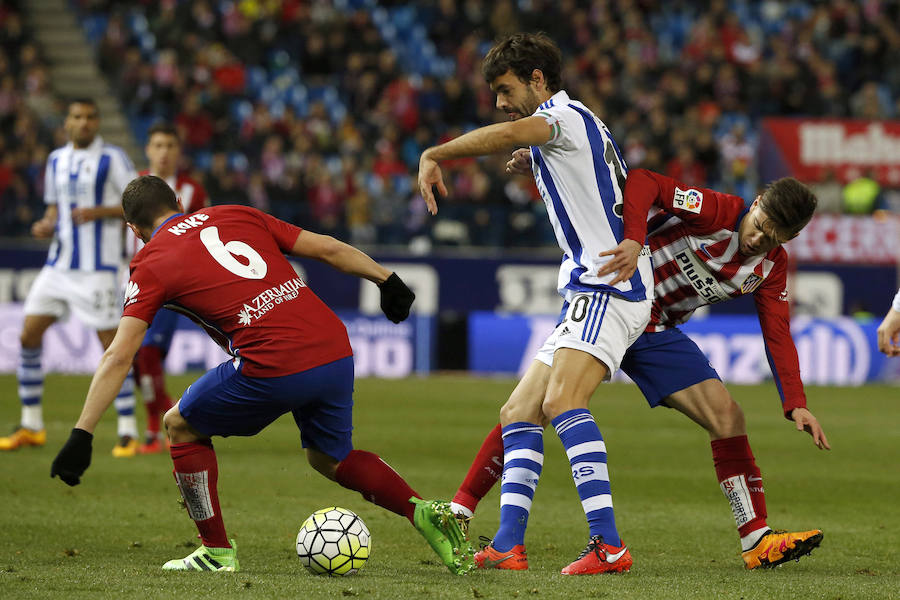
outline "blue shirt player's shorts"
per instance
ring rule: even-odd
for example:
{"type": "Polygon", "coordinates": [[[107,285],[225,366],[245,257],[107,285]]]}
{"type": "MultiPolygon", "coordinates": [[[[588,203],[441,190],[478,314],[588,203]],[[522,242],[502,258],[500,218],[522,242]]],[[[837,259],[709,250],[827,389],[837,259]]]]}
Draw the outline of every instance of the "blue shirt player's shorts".
{"type": "Polygon", "coordinates": [[[686,335],[676,328],[671,328],[660,332],[644,333],[628,348],[619,368],[637,384],[651,407],[666,406],[664,399],[674,393],[706,380],[721,379],[700,348],[686,335]]]}
{"type": "Polygon", "coordinates": [[[290,412],[300,430],[303,447],[317,450],[338,460],[343,460],[352,449],[351,441],[354,374],[353,356],[290,375],[270,378],[256,378],[242,375],[230,360],[207,372],[186,390],[178,404],[180,413],[194,429],[207,436],[250,436],[255,435],[283,414],[290,412]]]}
{"type": "Polygon", "coordinates": [[[141,346],[146,346],[151,345],[160,348],[164,357],[167,354],[176,328],[179,317],[177,313],[167,309],[162,309],[157,312],[148,328],[141,346]]]}

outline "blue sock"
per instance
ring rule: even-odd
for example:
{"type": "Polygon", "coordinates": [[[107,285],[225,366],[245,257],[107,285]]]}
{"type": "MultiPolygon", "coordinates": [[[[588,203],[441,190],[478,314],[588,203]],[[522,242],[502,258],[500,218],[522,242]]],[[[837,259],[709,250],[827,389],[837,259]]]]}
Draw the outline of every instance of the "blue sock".
{"type": "Polygon", "coordinates": [[[543,430],[541,426],[525,422],[518,422],[502,427],[502,433],[504,444],[504,464],[501,488],[501,504],[499,529],[493,539],[492,546],[499,551],[506,551],[517,545],[524,544],[524,538],[532,502],[543,464],[543,430]]]}
{"type": "Polygon", "coordinates": [[[30,429],[37,430],[43,429],[41,406],[44,378],[41,366],[42,349],[39,347],[34,349],[20,348],[20,358],[16,373],[18,384],[18,393],[22,407],[22,414],[21,425],[30,429]]]}
{"type": "Polygon", "coordinates": [[[136,401],[134,391],[134,384],[133,371],[130,370],[114,402],[115,407],[118,415],[118,425],[117,427],[119,436],[129,436],[133,438],[137,438],[137,427],[135,413],[134,415],[136,401]]]}
{"type": "Polygon", "coordinates": [[[552,423],[558,434],[569,458],[573,477],[589,525],[590,535],[602,535],[604,543],[620,547],[621,541],[615,525],[607,463],[606,447],[598,428],[590,412],[586,409],[575,409],[564,412],[553,419],[552,423]]]}
{"type": "Polygon", "coordinates": [[[134,414],[136,401],[134,391],[134,383],[133,370],[129,370],[128,374],[120,389],[120,391],[116,397],[114,403],[118,416],[133,416],[134,414]]]}

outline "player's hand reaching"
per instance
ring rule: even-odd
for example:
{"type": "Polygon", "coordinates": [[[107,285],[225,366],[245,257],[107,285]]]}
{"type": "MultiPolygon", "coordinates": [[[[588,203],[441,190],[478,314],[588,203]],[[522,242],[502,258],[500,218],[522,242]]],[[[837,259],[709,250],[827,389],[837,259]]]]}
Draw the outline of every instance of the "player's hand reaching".
{"type": "Polygon", "coordinates": [[[791,416],[795,423],[798,431],[805,431],[811,435],[816,446],[821,449],[831,449],[823,430],[816,418],[807,408],[796,408],[792,411],[791,416]]]}
{"type": "Polygon", "coordinates": [[[381,294],[381,308],[386,317],[394,323],[398,323],[404,320],[409,316],[410,308],[415,298],[415,294],[406,285],[399,277],[396,273],[392,273],[379,287],[381,294]]]}
{"type": "Polygon", "coordinates": [[[57,455],[52,464],[51,471],[51,478],[57,476],[69,486],[74,486],[80,484],[80,478],[88,467],[91,461],[93,434],[78,428],[73,428],[69,438],[57,455]]]}
{"type": "Polygon", "coordinates": [[[55,222],[48,219],[43,218],[33,223],[31,230],[32,235],[37,238],[44,238],[51,237],[55,230],[55,222]]]}
{"type": "Polygon", "coordinates": [[[521,148],[516,150],[512,154],[512,159],[506,163],[506,172],[510,174],[522,175],[531,174],[531,158],[530,149],[526,148],[521,148]]]}
{"type": "Polygon", "coordinates": [[[615,285],[620,282],[626,281],[631,278],[637,268],[637,264],[640,253],[642,249],[642,245],[635,241],[630,239],[625,239],[617,245],[614,249],[603,252],[598,256],[611,256],[612,258],[599,269],[597,276],[602,277],[617,272],[616,277],[609,282],[609,285],[615,285]]]}
{"type": "Polygon", "coordinates": [[[419,191],[426,203],[429,213],[433,215],[437,214],[437,204],[433,192],[432,187],[437,186],[438,191],[442,197],[448,196],[448,191],[443,181],[441,169],[436,161],[428,157],[427,151],[422,154],[420,160],[418,178],[419,191]]]}
{"type": "Polygon", "coordinates": [[[900,312],[890,309],[877,329],[877,337],[879,350],[888,356],[900,356],[900,312]]]}
{"type": "Polygon", "coordinates": [[[77,224],[84,224],[101,218],[99,211],[95,208],[87,207],[73,208],[71,212],[72,220],[77,224]]]}

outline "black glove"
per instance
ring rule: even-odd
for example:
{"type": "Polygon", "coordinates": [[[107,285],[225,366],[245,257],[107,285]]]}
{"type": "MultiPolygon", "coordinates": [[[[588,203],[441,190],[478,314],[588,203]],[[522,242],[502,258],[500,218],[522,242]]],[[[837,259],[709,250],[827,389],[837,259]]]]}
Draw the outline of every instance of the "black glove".
{"type": "Polygon", "coordinates": [[[80,484],[80,478],[90,464],[91,459],[93,435],[81,429],[73,428],[69,438],[57,455],[52,464],[51,471],[51,478],[58,475],[60,479],[70,486],[74,486],[80,484]]]}
{"type": "Polygon", "coordinates": [[[383,283],[379,285],[381,296],[381,308],[386,317],[394,323],[398,323],[406,319],[409,315],[410,307],[415,299],[415,295],[399,277],[396,273],[392,273],[383,283]]]}

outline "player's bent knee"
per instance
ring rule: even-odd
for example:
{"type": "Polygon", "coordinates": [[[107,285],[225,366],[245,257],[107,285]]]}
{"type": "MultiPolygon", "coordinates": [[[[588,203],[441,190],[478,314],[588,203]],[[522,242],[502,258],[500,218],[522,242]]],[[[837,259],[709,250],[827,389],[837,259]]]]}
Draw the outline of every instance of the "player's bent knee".
{"type": "Polygon", "coordinates": [[[528,401],[526,398],[513,394],[500,409],[500,421],[503,426],[513,423],[524,422],[546,425],[546,421],[541,410],[541,406],[539,402],[528,401]]]}
{"type": "Polygon", "coordinates": [[[164,416],[163,420],[170,443],[180,443],[194,441],[198,438],[182,415],[180,414],[177,404],[167,411],[164,416]]]}

